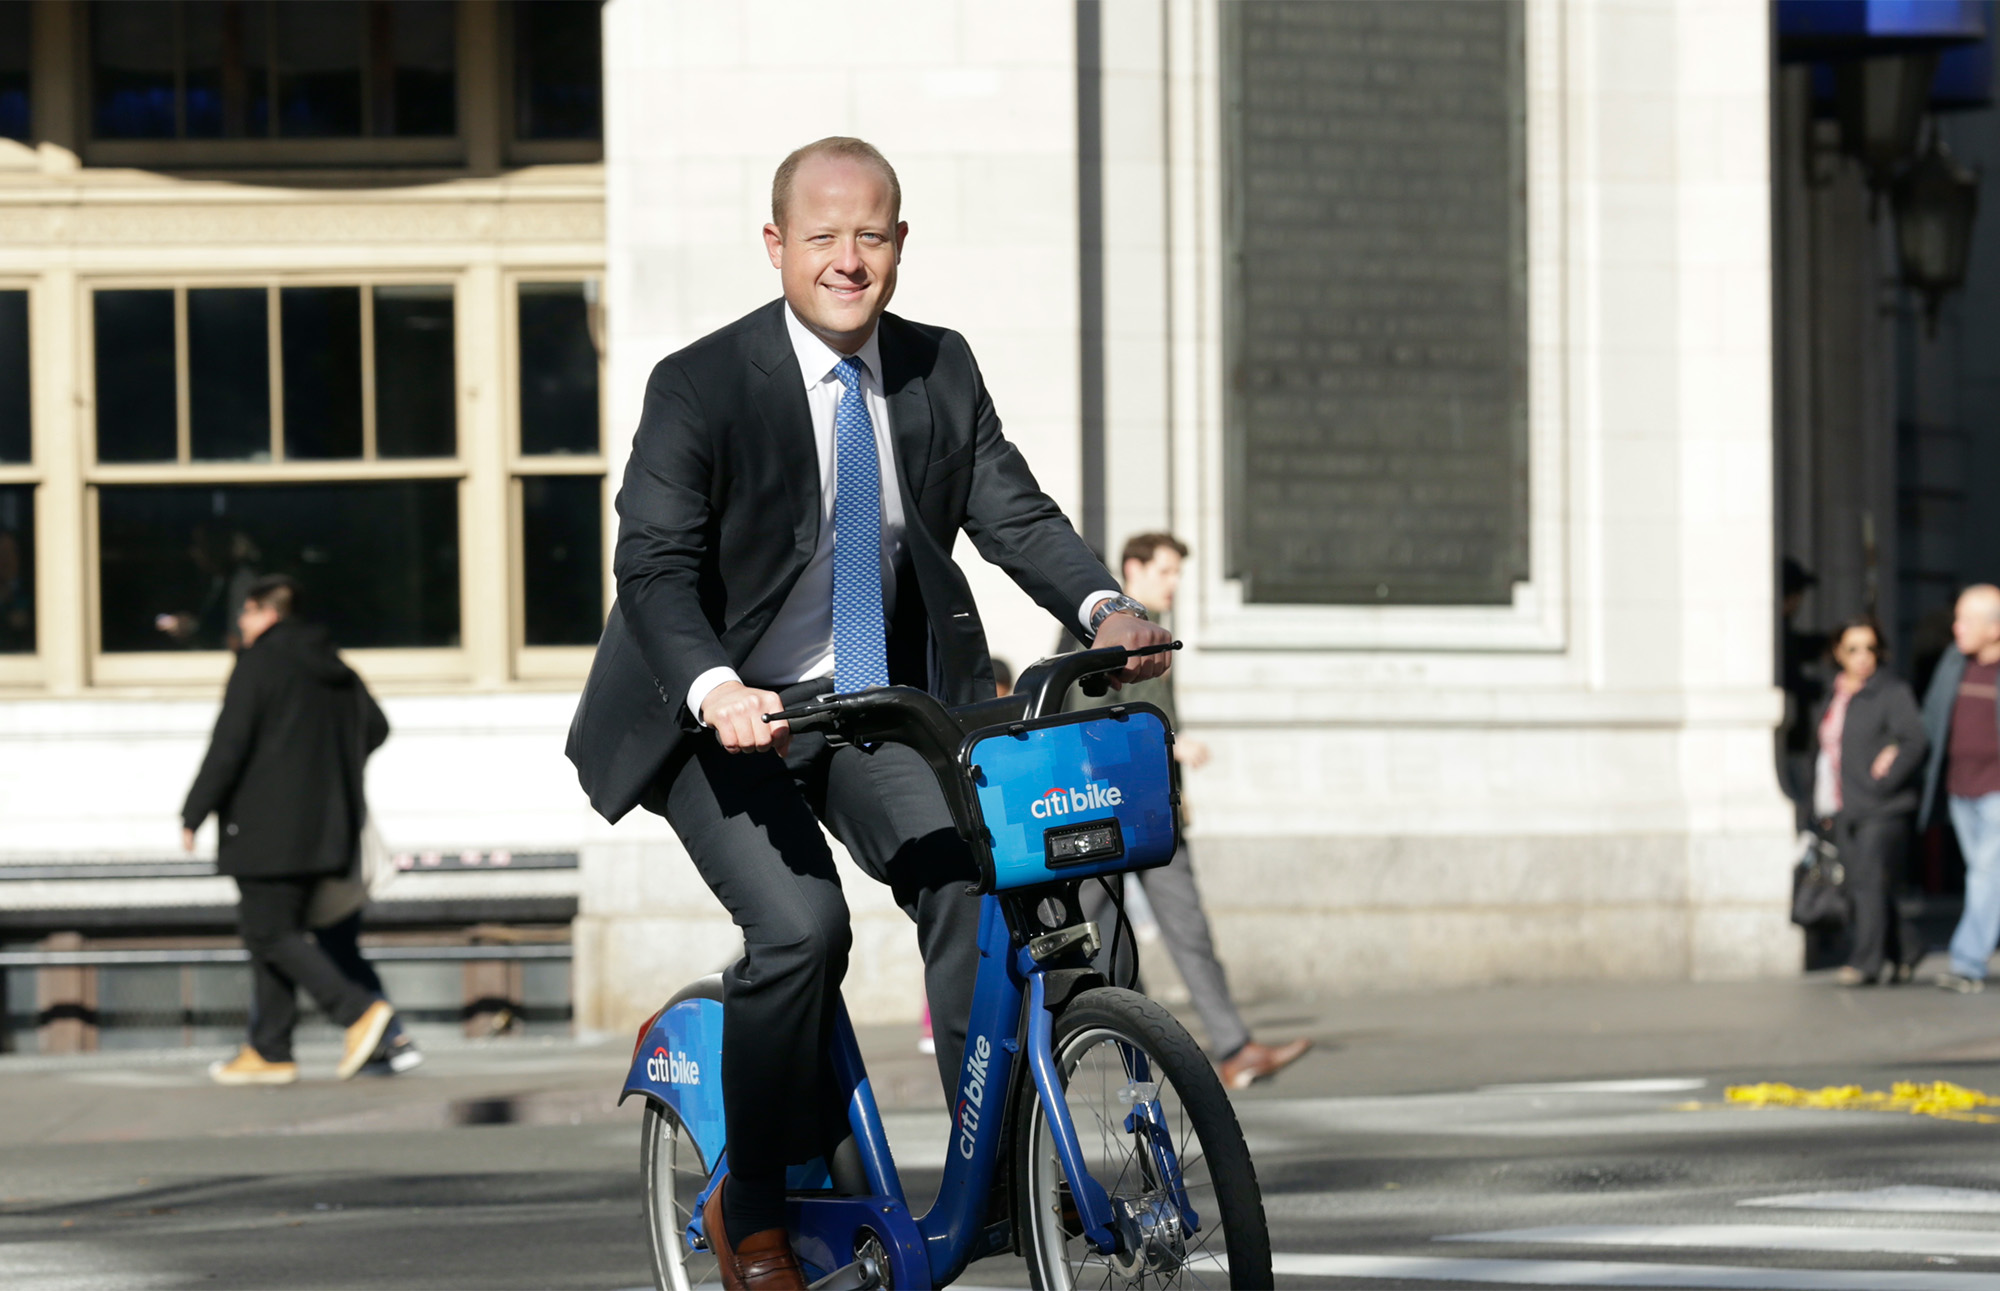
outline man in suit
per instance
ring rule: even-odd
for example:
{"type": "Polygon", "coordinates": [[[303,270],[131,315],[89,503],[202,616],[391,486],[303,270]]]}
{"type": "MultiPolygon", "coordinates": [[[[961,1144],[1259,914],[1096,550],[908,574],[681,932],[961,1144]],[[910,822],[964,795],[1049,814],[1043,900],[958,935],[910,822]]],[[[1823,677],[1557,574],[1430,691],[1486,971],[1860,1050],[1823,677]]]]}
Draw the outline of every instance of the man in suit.
{"type": "MultiPolygon", "coordinates": [[[[886,314],[907,232],[895,172],[874,148],[858,139],[827,138],[794,152],[777,170],[765,241],[784,296],[663,360],[653,371],[618,502],[617,595],[567,745],[592,804],[611,821],[640,804],[671,822],[701,874],[745,934],[745,955],[724,974],[724,1091],[731,1169],[703,1220],[726,1286],[803,1286],[784,1228],[784,1167],[829,1148],[841,1131],[823,1062],[852,933],[821,821],[870,875],[887,883],[918,926],[942,1080],[951,1089],[962,1057],[976,965],[977,899],[966,892],[975,870],[928,768],[906,747],[838,748],[763,717],[819,694],[906,683],[958,705],[993,696],[993,674],[976,605],[950,554],[958,530],[1080,639],[1131,648],[1168,641],[1093,557],[1007,439],[963,337],[886,314]]],[[[1165,672],[1165,654],[1135,660],[1120,678],[1140,681],[1165,672]]]]}

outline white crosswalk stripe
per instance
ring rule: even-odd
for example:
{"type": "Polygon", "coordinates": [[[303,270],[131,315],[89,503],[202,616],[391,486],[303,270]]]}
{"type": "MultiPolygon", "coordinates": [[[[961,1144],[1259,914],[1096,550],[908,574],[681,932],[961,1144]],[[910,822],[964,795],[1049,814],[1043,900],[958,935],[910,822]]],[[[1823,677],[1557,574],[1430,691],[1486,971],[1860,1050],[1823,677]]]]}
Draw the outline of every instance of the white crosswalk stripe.
{"type": "Polygon", "coordinates": [[[1737,1204],[1743,1207],[1895,1213],[1963,1214],[2000,1214],[2000,1190],[1905,1185],[1865,1190],[1803,1193],[1741,1200],[1737,1204]]]}
{"type": "Polygon", "coordinates": [[[1847,1253],[1875,1253],[2000,1259],[2000,1233],[1942,1229],[1877,1228],[1755,1224],[1696,1224],[1662,1225],[1627,1224],[1623,1225],[1571,1225],[1460,1234],[1438,1239],[1455,1242],[1526,1243],[1698,1249],[1745,1249],[1847,1253]]]}
{"type": "Polygon", "coordinates": [[[1692,1291],[2000,1291],[2000,1274],[1946,1272],[1822,1270],[1689,1264],[1635,1263],[1539,1259],[1444,1258],[1389,1255],[1285,1255],[1274,1257],[1275,1272],[1286,1278],[1356,1280],[1373,1283],[1394,1280],[1434,1281],[1517,1286],[1597,1288],[1655,1288],[1692,1291]]]}
{"type": "MultiPolygon", "coordinates": [[[[1540,1247],[1533,1258],[1446,1256],[1411,1253],[1337,1254],[1285,1253],[1273,1258],[1279,1276],[1331,1284],[1396,1280],[1547,1287],[1702,1289],[1718,1291],[2000,1291],[2000,1272],[1942,1270],[1761,1267],[1721,1263],[1668,1263],[1566,1258],[1575,1246],[1738,1253],[1905,1256],[1954,1265],[1959,1259],[2000,1260],[2000,1232],[1957,1228],[1872,1227],[1834,1224],[1579,1224],[1466,1232],[1439,1236],[1439,1242],[1540,1247]]],[[[1978,1201],[1978,1190],[1932,1190],[1963,1206],[1978,1201]]]]}

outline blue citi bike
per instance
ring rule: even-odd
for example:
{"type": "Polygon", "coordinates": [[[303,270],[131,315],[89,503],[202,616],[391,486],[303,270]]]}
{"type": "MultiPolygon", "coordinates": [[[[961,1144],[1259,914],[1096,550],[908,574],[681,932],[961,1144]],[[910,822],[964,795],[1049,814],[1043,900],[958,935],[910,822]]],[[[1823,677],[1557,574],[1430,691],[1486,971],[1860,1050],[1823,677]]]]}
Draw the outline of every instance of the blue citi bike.
{"type": "MultiPolygon", "coordinates": [[[[948,710],[926,693],[901,686],[824,697],[773,716],[847,744],[905,743],[924,757],[980,867],[979,965],[940,1189],[927,1214],[911,1213],[845,1006],[837,1010],[829,1063],[845,1113],[844,1136],[823,1154],[788,1171],[789,1228],[807,1277],[819,1291],[946,1287],[975,1260],[1010,1251],[1024,1256],[1032,1284],[1047,1291],[1093,1288],[1271,1287],[1272,1259],[1259,1186],[1244,1137],[1216,1073],[1183,1027],[1153,1000],[1109,984],[1096,965],[1102,935],[1078,904],[1084,882],[1117,883],[1124,872],[1167,864],[1178,842],[1179,796],[1170,725],[1159,708],[1136,702],[1066,714],[1061,711],[1072,684],[1098,694],[1131,655],[1115,647],[1056,656],[1025,671],[1013,696],[948,710]]],[[[641,1028],[623,1094],[646,1099],[640,1163],[657,1287],[681,1291],[720,1281],[702,1226],[702,1206],[727,1167],[729,1130],[723,1110],[721,977],[690,983],[641,1028]]],[[[1131,935],[1120,906],[1114,937],[1131,935]]]]}

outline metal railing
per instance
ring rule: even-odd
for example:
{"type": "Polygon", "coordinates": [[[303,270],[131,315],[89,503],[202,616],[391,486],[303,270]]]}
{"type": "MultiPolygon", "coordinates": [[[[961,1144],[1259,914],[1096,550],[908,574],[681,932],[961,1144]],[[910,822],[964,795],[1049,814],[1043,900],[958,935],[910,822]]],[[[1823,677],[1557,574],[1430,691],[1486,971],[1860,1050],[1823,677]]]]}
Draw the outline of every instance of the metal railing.
{"type": "MultiPolygon", "coordinates": [[[[240,947],[176,949],[160,948],[0,951],[0,969],[83,968],[135,966],[173,966],[244,963],[250,959],[247,951],[240,947]]],[[[392,946],[364,947],[363,955],[370,960],[402,962],[461,962],[572,959],[574,950],[569,943],[526,943],[507,945],[421,946],[392,946]]]]}

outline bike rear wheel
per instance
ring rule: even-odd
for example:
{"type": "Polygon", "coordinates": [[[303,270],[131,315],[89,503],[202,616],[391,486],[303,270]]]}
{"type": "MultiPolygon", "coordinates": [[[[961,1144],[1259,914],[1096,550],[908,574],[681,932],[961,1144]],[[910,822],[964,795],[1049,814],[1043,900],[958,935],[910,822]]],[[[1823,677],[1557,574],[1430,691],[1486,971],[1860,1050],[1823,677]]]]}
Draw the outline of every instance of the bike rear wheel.
{"type": "Polygon", "coordinates": [[[647,1100],[642,1131],[641,1160],[644,1206],[657,1291],[693,1291],[696,1287],[720,1285],[719,1264],[708,1250],[690,1250],[684,1234],[694,1215],[694,1200],[706,1182],[706,1171],[694,1140],[672,1110],[647,1100]]]}
{"type": "Polygon", "coordinates": [[[1088,1171],[1109,1192],[1121,1243],[1114,1255],[1100,1255],[1083,1239],[1042,1102],[1029,1083],[1017,1141],[1020,1236],[1034,1286],[1044,1291],[1073,1291],[1078,1288],[1269,1288],[1273,1279],[1268,1231],[1254,1168],[1238,1122],[1214,1070],[1183,1027],[1163,1007],[1129,990],[1100,987],[1077,996],[1054,1021],[1053,1053],[1088,1171]],[[1149,1092],[1155,1097],[1198,1229],[1187,1232],[1168,1180],[1162,1177],[1158,1138],[1127,1123],[1149,1092]]]}

